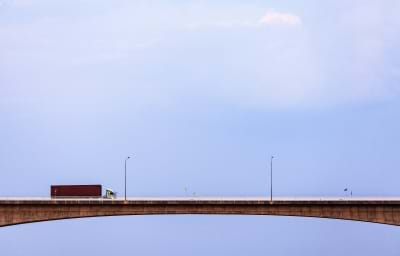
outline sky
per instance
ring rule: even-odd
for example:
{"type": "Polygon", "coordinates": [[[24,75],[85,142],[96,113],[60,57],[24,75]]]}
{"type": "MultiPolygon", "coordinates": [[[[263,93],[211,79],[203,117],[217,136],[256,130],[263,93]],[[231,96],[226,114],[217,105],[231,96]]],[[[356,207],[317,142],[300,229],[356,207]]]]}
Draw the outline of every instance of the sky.
{"type": "MultiPolygon", "coordinates": [[[[237,196],[269,196],[269,158],[274,155],[274,194],[278,196],[331,196],[348,197],[347,187],[356,196],[399,196],[400,92],[400,2],[396,0],[250,1],[158,1],[0,0],[0,196],[48,196],[50,184],[101,184],[123,194],[125,156],[133,156],[128,162],[128,196],[237,196]]],[[[0,228],[0,255],[132,255],[322,255],[399,255],[400,228],[391,226],[346,221],[291,217],[251,216],[133,216],[94,218],[46,222],[0,228]]]]}

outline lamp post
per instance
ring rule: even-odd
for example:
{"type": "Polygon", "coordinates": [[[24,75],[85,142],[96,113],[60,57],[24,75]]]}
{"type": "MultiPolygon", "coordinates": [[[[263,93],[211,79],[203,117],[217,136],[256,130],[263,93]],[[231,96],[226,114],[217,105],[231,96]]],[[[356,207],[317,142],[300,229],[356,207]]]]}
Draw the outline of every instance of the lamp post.
{"type": "Polygon", "coordinates": [[[125,194],[124,192],[125,197],[125,201],[127,200],[127,196],[126,192],[127,184],[126,182],[127,178],[126,180],[127,176],[127,160],[131,159],[130,158],[130,156],[128,156],[125,160],[125,183],[124,181],[125,187],[125,194]]]}
{"type": "Polygon", "coordinates": [[[271,191],[270,192],[270,200],[272,203],[273,197],[273,160],[274,156],[271,156],[270,167],[270,184],[271,182],[270,187],[271,191]]]}

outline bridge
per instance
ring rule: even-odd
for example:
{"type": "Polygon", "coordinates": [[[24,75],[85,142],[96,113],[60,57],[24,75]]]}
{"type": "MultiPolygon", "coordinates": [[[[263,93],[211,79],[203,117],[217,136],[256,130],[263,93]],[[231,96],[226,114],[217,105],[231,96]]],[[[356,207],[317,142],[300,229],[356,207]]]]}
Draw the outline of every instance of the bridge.
{"type": "Polygon", "coordinates": [[[400,198],[275,198],[272,202],[265,198],[221,198],[211,197],[207,198],[197,197],[190,198],[185,197],[181,198],[128,198],[128,200],[112,199],[62,199],[40,198],[0,198],[0,226],[6,226],[44,221],[78,218],[110,216],[135,215],[192,214],[257,215],[292,216],[324,218],[359,221],[400,226],[400,198]]]}

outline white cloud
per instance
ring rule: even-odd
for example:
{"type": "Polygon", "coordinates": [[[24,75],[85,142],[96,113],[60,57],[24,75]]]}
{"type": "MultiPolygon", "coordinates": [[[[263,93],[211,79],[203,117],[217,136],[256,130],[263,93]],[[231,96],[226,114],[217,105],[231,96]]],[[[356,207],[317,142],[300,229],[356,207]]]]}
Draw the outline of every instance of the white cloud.
{"type": "Polygon", "coordinates": [[[278,25],[293,26],[297,26],[302,24],[302,21],[300,17],[296,15],[288,13],[279,12],[274,10],[269,10],[266,14],[259,19],[259,23],[261,24],[268,25],[278,25]]]}
{"type": "Polygon", "coordinates": [[[299,26],[303,23],[299,16],[293,14],[280,12],[271,9],[266,12],[266,14],[258,19],[243,18],[232,18],[220,20],[204,21],[190,23],[186,25],[186,28],[193,29],[208,28],[217,27],[226,28],[245,27],[250,28],[254,28],[262,26],[299,26]]]}

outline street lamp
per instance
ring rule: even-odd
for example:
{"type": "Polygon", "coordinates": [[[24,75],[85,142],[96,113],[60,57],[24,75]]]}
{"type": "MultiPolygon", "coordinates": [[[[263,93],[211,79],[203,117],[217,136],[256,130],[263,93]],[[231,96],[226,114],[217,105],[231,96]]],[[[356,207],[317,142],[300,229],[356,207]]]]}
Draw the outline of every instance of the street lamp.
{"type": "Polygon", "coordinates": [[[270,200],[272,203],[273,197],[273,160],[274,156],[271,156],[270,167],[270,184],[271,182],[270,189],[271,189],[270,194],[270,200]]]}
{"type": "Polygon", "coordinates": [[[126,184],[127,172],[127,161],[128,159],[129,161],[130,157],[129,155],[125,160],[125,202],[127,199],[126,194],[127,182],[126,184]]]}

